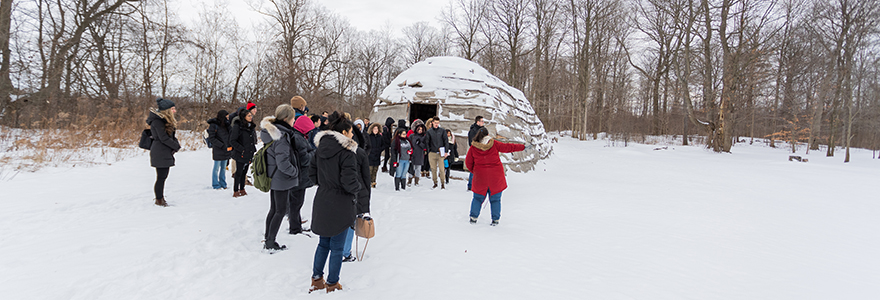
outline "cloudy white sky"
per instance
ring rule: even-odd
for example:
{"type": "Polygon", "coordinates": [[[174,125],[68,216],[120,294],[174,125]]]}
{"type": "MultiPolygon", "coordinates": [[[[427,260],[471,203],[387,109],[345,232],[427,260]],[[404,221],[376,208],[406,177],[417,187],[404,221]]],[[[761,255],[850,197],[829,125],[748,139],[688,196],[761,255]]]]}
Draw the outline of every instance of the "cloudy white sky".
{"type": "MultiPolygon", "coordinates": [[[[439,24],[436,20],[444,6],[448,5],[448,0],[312,0],[333,12],[348,19],[351,25],[359,30],[365,31],[374,30],[381,30],[387,26],[391,26],[396,35],[400,35],[400,29],[419,21],[426,21],[439,28],[439,24]]],[[[225,3],[243,28],[248,28],[265,17],[254,11],[253,6],[270,5],[268,0],[196,0],[192,1],[178,0],[180,18],[188,22],[198,19],[198,11],[204,6],[211,6],[225,3]]]]}

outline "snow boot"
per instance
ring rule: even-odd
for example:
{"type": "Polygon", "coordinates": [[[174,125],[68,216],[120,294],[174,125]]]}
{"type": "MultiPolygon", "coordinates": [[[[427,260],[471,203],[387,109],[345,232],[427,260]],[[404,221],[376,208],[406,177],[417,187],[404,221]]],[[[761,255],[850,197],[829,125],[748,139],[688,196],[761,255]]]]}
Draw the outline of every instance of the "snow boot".
{"type": "Polygon", "coordinates": [[[407,186],[412,186],[413,178],[415,177],[409,177],[407,181],[407,186]]]}
{"type": "Polygon", "coordinates": [[[248,195],[246,191],[247,190],[242,189],[241,191],[240,189],[240,196],[246,196],[248,195]]]}
{"type": "Polygon", "coordinates": [[[406,181],[404,178],[399,178],[400,182],[400,186],[402,190],[405,190],[407,186],[406,181]]]}
{"type": "Polygon", "coordinates": [[[312,278],[311,286],[309,290],[309,293],[313,292],[313,291],[326,289],[326,285],[324,280],[323,277],[319,277],[321,278],[312,278]]]}
{"type": "Polygon", "coordinates": [[[476,224],[478,219],[475,217],[470,217],[469,223],[472,224],[476,224]]]}
{"type": "Polygon", "coordinates": [[[163,198],[159,198],[155,199],[155,205],[163,207],[167,207],[168,205],[164,198],[163,196],[163,198]]]}
{"type": "Polygon", "coordinates": [[[348,255],[350,256],[343,257],[342,263],[343,262],[352,262],[356,261],[356,257],[353,255],[348,255]]]}
{"type": "Polygon", "coordinates": [[[434,183],[432,189],[436,189],[438,185],[437,183],[434,183]]]}
{"type": "Polygon", "coordinates": [[[264,244],[264,249],[269,250],[285,250],[287,249],[286,245],[279,245],[277,242],[273,241],[266,241],[264,244]]]}
{"type": "Polygon", "coordinates": [[[388,171],[387,165],[383,165],[381,170],[382,170],[383,173],[387,173],[388,171]]]}
{"type": "Polygon", "coordinates": [[[235,198],[241,197],[242,196],[241,191],[234,191],[233,196],[235,198]]]}
{"type": "Polygon", "coordinates": [[[491,226],[497,226],[499,224],[499,220],[492,220],[492,221],[490,225],[491,226]]]}
{"type": "Polygon", "coordinates": [[[394,180],[395,187],[395,191],[399,191],[400,189],[400,178],[395,177],[394,180]]]}
{"type": "Polygon", "coordinates": [[[419,179],[420,179],[419,177],[415,177],[414,182],[415,186],[419,186],[419,179]]]}
{"type": "Polygon", "coordinates": [[[326,292],[329,293],[338,290],[342,290],[342,287],[340,283],[338,281],[337,283],[331,284],[327,284],[326,287],[326,292]]]}

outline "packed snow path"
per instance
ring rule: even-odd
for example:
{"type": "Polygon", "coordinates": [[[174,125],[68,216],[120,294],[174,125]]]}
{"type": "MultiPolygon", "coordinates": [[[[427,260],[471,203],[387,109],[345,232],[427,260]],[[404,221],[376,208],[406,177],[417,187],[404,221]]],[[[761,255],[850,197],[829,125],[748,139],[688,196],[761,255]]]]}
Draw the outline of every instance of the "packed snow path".
{"type": "MultiPolygon", "coordinates": [[[[880,160],[872,160],[870,151],[856,151],[849,165],[815,152],[808,163],[788,162],[786,150],[739,144],[732,154],[714,154],[700,147],[673,147],[655,152],[650,144],[608,148],[605,141],[581,142],[562,137],[550,159],[538,164],[536,172],[507,174],[510,187],[503,193],[501,225],[490,227],[488,206],[475,226],[467,223],[471,195],[464,181],[454,180],[447,190],[430,190],[430,179],[422,179],[422,186],[394,193],[391,176],[379,173],[379,187],[373,190],[372,211],[378,229],[363,261],[343,264],[341,279],[344,291],[307,297],[374,299],[663,299],[875,299],[880,293],[880,201],[880,160]]],[[[177,166],[172,169],[165,189],[170,208],[152,206],[152,187],[155,175],[147,154],[105,167],[46,169],[1,182],[0,244],[0,299],[295,299],[306,297],[317,238],[286,235],[286,219],[278,238],[291,249],[270,256],[260,251],[269,197],[248,186],[249,196],[233,199],[230,191],[210,190],[210,150],[177,153],[177,166]]],[[[309,220],[314,188],[308,192],[302,215],[309,220]]]]}

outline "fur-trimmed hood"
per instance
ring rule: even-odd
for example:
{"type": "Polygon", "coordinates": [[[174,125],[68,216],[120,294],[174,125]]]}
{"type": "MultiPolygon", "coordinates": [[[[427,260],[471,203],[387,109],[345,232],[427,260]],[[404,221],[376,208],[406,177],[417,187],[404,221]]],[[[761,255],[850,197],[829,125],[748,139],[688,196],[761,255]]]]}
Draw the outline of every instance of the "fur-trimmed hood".
{"type": "Polygon", "coordinates": [[[261,119],[260,126],[263,130],[263,132],[268,133],[268,137],[261,133],[261,140],[265,143],[278,140],[285,134],[290,134],[291,130],[288,128],[284,128],[279,124],[274,116],[268,116],[261,119]]]}
{"type": "Polygon", "coordinates": [[[471,145],[481,150],[486,151],[490,149],[493,145],[495,140],[488,136],[486,136],[480,141],[473,141],[471,145]]]}
{"type": "Polygon", "coordinates": [[[316,133],[314,141],[317,150],[316,154],[322,157],[330,157],[343,150],[347,150],[357,154],[358,143],[352,139],[347,137],[340,133],[332,130],[326,130],[316,133]],[[326,143],[324,137],[332,137],[336,143],[326,143]],[[325,147],[321,147],[323,141],[325,147]]]}
{"type": "Polygon", "coordinates": [[[368,128],[367,133],[368,135],[372,135],[373,133],[373,128],[379,128],[378,134],[382,134],[382,129],[380,124],[376,123],[372,123],[368,128]]]}

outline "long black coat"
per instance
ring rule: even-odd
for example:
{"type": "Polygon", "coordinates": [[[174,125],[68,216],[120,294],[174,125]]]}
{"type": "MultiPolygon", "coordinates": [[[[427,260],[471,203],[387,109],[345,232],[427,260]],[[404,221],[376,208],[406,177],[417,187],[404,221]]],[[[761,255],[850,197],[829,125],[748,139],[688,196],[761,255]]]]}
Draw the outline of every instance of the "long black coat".
{"type": "Polygon", "coordinates": [[[230,142],[233,148],[232,155],[232,159],[240,163],[250,163],[256,150],[256,137],[255,124],[252,122],[247,122],[239,117],[236,117],[232,122],[232,127],[230,131],[230,142]]]}
{"type": "Polygon", "coordinates": [[[369,150],[368,157],[369,166],[379,166],[381,163],[381,154],[384,149],[388,149],[388,146],[384,145],[384,141],[385,137],[380,134],[368,134],[366,137],[371,146],[369,150]]]}
{"type": "Polygon", "coordinates": [[[388,150],[391,144],[391,142],[393,138],[394,132],[393,127],[394,123],[394,119],[390,117],[389,116],[386,120],[385,125],[382,129],[383,143],[383,149],[381,150],[388,150]]]}
{"type": "Polygon", "coordinates": [[[360,148],[357,150],[358,168],[358,182],[363,187],[358,193],[357,197],[356,210],[357,214],[369,213],[370,211],[371,188],[369,187],[371,182],[371,175],[368,156],[366,151],[360,148]]]}
{"type": "Polygon", "coordinates": [[[353,226],[356,214],[356,200],[358,192],[364,188],[358,180],[359,176],[357,154],[357,143],[338,132],[330,130],[326,130],[318,133],[315,137],[317,148],[314,159],[311,164],[309,175],[312,181],[318,186],[313,203],[312,218],[312,231],[323,237],[331,237],[339,234],[353,226]]]}
{"type": "Polygon", "coordinates": [[[207,121],[209,125],[208,132],[208,139],[212,146],[212,156],[214,161],[221,161],[230,159],[232,155],[231,151],[227,151],[228,147],[231,147],[230,138],[230,128],[227,120],[224,119],[220,120],[214,118],[207,121]]]}
{"type": "MultiPolygon", "coordinates": [[[[428,148],[428,139],[426,131],[422,135],[414,132],[409,138],[412,143],[413,147],[413,153],[411,159],[411,165],[425,165],[425,155],[428,148]]],[[[418,127],[425,128],[424,125],[418,125],[418,127]]]]}
{"type": "Polygon", "coordinates": [[[180,150],[180,144],[173,131],[170,135],[165,131],[166,127],[167,121],[152,111],[145,122],[150,126],[151,133],[154,139],[151,145],[150,152],[150,156],[151,166],[158,168],[167,168],[175,165],[174,153],[180,150]]]}

